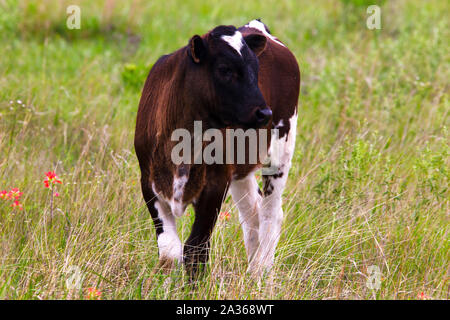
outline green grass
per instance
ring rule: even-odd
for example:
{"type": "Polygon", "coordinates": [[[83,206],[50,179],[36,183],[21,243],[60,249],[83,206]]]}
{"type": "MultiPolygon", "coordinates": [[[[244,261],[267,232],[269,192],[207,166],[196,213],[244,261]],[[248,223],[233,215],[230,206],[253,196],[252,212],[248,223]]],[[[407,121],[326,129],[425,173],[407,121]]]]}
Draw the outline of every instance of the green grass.
{"type": "MultiPolygon", "coordinates": [[[[65,299],[84,298],[88,287],[95,287],[102,291],[102,299],[217,299],[416,299],[421,292],[435,299],[449,299],[449,84],[449,5],[447,1],[382,1],[382,30],[368,30],[365,25],[367,1],[237,1],[232,5],[222,1],[65,1],[7,1],[0,2],[0,189],[21,188],[24,211],[13,210],[8,202],[0,200],[0,299],[65,299]],[[141,88],[149,69],[159,56],[185,45],[192,34],[201,34],[220,24],[242,25],[255,18],[262,18],[274,34],[289,46],[299,61],[302,77],[296,150],[284,198],[285,217],[272,278],[257,285],[245,273],[247,263],[236,209],[228,197],[223,209],[232,211],[231,221],[219,221],[213,236],[211,260],[206,273],[194,289],[189,286],[183,274],[178,271],[168,276],[152,273],[158,261],[154,229],[140,192],[138,167],[133,148],[134,124],[141,88]],[[50,191],[43,186],[44,173],[55,169],[63,181],[54,200],[53,217],[51,221],[50,191]],[[68,30],[65,26],[65,6],[75,3],[81,6],[81,30],[68,30]],[[81,290],[69,290],[65,283],[69,266],[78,266],[84,274],[81,290]],[[377,265],[382,271],[381,289],[372,291],[365,285],[370,265],[377,265]]],[[[194,213],[190,213],[179,220],[181,239],[187,238],[194,213]]]]}

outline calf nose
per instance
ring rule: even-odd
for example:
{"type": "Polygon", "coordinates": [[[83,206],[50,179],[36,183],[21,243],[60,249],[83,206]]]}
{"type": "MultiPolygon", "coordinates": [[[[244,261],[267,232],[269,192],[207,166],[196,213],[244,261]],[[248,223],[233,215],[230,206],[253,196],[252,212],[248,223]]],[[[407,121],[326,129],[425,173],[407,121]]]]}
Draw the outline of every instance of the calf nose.
{"type": "Polygon", "coordinates": [[[265,125],[269,122],[272,116],[272,112],[270,108],[266,107],[267,108],[261,108],[257,110],[255,114],[258,125],[264,126],[265,125]]]}

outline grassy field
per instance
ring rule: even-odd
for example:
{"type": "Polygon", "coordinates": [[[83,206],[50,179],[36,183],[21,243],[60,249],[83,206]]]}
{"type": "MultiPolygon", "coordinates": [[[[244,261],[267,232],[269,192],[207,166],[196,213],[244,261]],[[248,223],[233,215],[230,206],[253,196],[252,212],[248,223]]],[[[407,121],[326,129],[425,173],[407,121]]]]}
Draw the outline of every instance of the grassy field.
{"type": "MultiPolygon", "coordinates": [[[[223,1],[74,1],[0,1],[0,191],[19,187],[21,207],[12,207],[14,199],[0,199],[0,299],[85,299],[89,287],[100,291],[103,299],[449,299],[449,237],[449,60],[449,1],[385,1],[381,6],[381,30],[369,30],[366,26],[368,1],[303,1],[295,0],[237,1],[233,5],[223,1]],[[296,150],[284,198],[285,218],[272,278],[257,285],[245,273],[247,265],[244,245],[236,209],[229,197],[222,210],[231,212],[231,219],[218,221],[213,237],[211,262],[205,275],[193,289],[179,270],[170,275],[152,274],[158,259],[154,229],[140,192],[138,166],[133,147],[134,126],[140,91],[149,69],[159,56],[184,46],[193,34],[202,34],[220,24],[242,25],[255,18],[262,18],[274,34],[289,46],[299,61],[302,77],[296,150]],[[66,6],[77,3],[81,9],[81,30],[69,30],[66,26],[66,6]],[[52,190],[44,186],[45,173],[54,170],[62,182],[52,190]],[[367,285],[374,275],[371,266],[379,267],[382,275],[380,289],[370,289],[367,285]],[[80,286],[68,286],[75,270],[82,272],[80,286]]],[[[190,207],[178,224],[182,240],[187,238],[194,214],[190,207]]]]}

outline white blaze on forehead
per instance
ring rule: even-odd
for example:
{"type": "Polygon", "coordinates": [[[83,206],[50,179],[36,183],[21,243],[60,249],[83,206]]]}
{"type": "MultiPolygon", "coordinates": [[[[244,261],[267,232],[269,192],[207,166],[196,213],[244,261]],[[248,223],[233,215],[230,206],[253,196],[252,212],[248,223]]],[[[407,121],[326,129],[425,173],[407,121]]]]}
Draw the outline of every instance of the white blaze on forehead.
{"type": "Polygon", "coordinates": [[[256,29],[262,32],[265,36],[269,38],[278,44],[285,47],[286,46],[282,43],[276,38],[269,33],[267,31],[264,24],[261,22],[257,20],[253,20],[247,24],[246,27],[248,27],[256,29]]]}
{"type": "Polygon", "coordinates": [[[243,55],[241,54],[241,50],[244,44],[242,34],[238,31],[236,31],[234,35],[230,36],[225,36],[227,35],[222,36],[221,38],[226,42],[240,54],[238,55],[243,55]]]}

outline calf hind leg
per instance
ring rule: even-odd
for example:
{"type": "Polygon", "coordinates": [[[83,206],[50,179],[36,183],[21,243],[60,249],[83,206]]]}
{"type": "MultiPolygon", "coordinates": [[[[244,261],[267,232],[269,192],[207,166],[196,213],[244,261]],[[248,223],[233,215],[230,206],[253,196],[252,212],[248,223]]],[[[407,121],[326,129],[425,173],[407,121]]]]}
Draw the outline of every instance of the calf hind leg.
{"type": "Polygon", "coordinates": [[[149,184],[149,180],[147,175],[142,175],[141,180],[141,186],[145,202],[152,217],[156,232],[159,256],[159,260],[158,269],[161,269],[164,273],[169,273],[176,264],[181,264],[183,259],[182,250],[182,244],[177,234],[175,218],[172,214],[169,206],[162,200],[158,199],[149,184]]]}
{"type": "Polygon", "coordinates": [[[231,183],[230,188],[233,200],[239,211],[239,220],[243,230],[244,236],[244,240],[246,248],[248,261],[249,265],[248,270],[250,271],[255,268],[254,264],[255,260],[254,257],[259,246],[259,237],[258,233],[259,225],[258,216],[260,213],[261,197],[259,187],[253,172],[242,180],[235,180],[231,183]]]}

